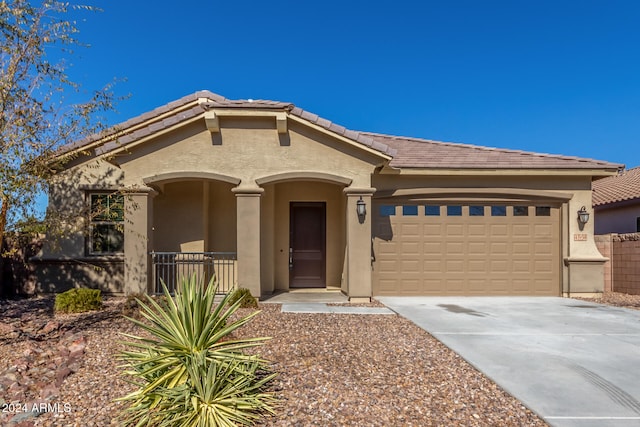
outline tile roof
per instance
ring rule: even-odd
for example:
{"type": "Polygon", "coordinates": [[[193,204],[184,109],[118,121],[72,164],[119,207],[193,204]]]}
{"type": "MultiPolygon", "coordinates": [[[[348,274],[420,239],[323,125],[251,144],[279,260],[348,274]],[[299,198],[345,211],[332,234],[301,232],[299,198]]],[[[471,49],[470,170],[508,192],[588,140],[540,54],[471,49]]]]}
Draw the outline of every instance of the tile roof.
{"type": "Polygon", "coordinates": [[[363,145],[391,157],[389,166],[399,168],[444,168],[477,169],[620,169],[624,165],[589,159],[477,146],[465,144],[434,141],[416,138],[393,136],[374,133],[353,131],[300,108],[291,103],[266,100],[231,100],[209,91],[198,91],[119,124],[103,133],[62,147],[56,155],[62,155],[74,150],[81,149],[104,138],[112,140],[95,148],[96,155],[107,153],[120,147],[200,115],[211,109],[247,109],[284,111],[303,120],[363,145]]]}
{"type": "Polygon", "coordinates": [[[593,191],[593,207],[600,206],[636,199],[640,199],[640,167],[636,167],[625,171],[616,176],[608,177],[594,181],[592,185],[593,191]]]}
{"type": "Polygon", "coordinates": [[[390,162],[390,167],[405,168],[448,168],[493,169],[604,169],[620,169],[623,165],[597,160],[566,156],[487,147],[467,144],[443,142],[416,138],[393,136],[364,132],[364,134],[397,150],[396,154],[390,162]]]}

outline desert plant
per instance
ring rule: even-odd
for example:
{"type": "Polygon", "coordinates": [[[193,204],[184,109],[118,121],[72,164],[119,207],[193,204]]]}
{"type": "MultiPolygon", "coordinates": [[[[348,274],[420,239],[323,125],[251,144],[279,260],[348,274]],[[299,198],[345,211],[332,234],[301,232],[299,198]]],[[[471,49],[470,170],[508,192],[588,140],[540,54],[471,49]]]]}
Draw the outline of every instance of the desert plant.
{"type": "Polygon", "coordinates": [[[228,304],[229,294],[215,305],[216,285],[214,280],[204,287],[194,275],[189,279],[182,279],[172,298],[163,282],[166,306],[159,305],[153,298],[145,296],[145,301],[138,300],[143,320],[129,319],[148,333],[149,337],[124,334],[133,341],[125,343],[128,349],[121,354],[127,368],[125,372],[137,387],[135,391],[119,399],[130,404],[123,414],[124,425],[193,426],[234,426],[238,424],[249,425],[266,413],[272,413],[276,396],[265,390],[267,383],[276,375],[268,372],[267,363],[257,355],[247,354],[243,351],[259,345],[268,338],[232,339],[232,332],[249,322],[259,311],[240,318],[230,318],[240,306],[240,302],[228,304]]]}
{"type": "Polygon", "coordinates": [[[54,307],[55,312],[64,313],[77,313],[102,309],[102,303],[101,292],[99,289],[75,288],[56,295],[54,307]]]}
{"type": "Polygon", "coordinates": [[[234,304],[240,300],[240,308],[258,308],[258,304],[256,298],[252,296],[251,292],[245,288],[238,288],[232,292],[228,302],[230,304],[234,304]]]}

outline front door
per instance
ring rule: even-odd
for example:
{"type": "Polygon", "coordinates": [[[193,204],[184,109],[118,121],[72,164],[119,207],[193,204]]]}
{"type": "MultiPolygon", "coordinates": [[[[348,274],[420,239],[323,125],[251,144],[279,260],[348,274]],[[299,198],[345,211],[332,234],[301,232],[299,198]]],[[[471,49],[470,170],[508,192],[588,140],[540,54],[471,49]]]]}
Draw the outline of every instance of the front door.
{"type": "Polygon", "coordinates": [[[290,245],[289,252],[290,288],[306,288],[325,287],[325,273],[326,269],[325,242],[326,238],[325,234],[326,206],[324,202],[290,202],[290,245]]]}

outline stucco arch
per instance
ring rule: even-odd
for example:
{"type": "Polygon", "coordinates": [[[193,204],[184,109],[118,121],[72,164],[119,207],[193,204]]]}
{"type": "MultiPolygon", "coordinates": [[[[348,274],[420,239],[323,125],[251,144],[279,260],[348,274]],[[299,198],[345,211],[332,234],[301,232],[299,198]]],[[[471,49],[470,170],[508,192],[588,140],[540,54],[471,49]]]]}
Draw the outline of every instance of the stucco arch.
{"type": "Polygon", "coordinates": [[[226,175],[211,172],[191,171],[179,171],[177,172],[172,172],[157,174],[143,178],[143,182],[147,185],[151,185],[161,183],[166,183],[187,180],[199,179],[220,181],[232,184],[237,186],[241,181],[241,179],[226,175]]]}
{"type": "Polygon", "coordinates": [[[303,180],[308,181],[318,181],[347,186],[351,184],[353,180],[350,178],[338,175],[323,172],[305,171],[295,171],[291,172],[285,172],[266,176],[256,179],[255,182],[260,186],[288,181],[299,181],[303,180]]]}

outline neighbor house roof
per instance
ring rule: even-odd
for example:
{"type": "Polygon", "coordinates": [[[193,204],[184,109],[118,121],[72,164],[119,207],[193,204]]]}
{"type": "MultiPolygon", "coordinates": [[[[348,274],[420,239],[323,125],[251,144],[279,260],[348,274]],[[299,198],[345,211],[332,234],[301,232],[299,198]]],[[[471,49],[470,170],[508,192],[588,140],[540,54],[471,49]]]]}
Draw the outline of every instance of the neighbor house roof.
{"type": "Polygon", "coordinates": [[[603,169],[614,170],[621,169],[623,165],[590,159],[485,147],[458,143],[442,142],[416,138],[393,136],[374,133],[353,131],[304,110],[290,103],[266,100],[231,100],[209,91],[200,91],[162,106],[115,126],[102,135],[97,135],[65,146],[56,154],[60,155],[95,145],[95,155],[104,154],[168,128],[197,117],[211,109],[246,109],[283,111],[335,134],[347,138],[390,157],[389,166],[393,168],[492,169],[603,169]]]}
{"type": "Polygon", "coordinates": [[[618,175],[604,178],[593,182],[592,186],[593,190],[593,206],[601,206],[636,199],[640,199],[640,167],[636,167],[622,172],[618,175]]]}

